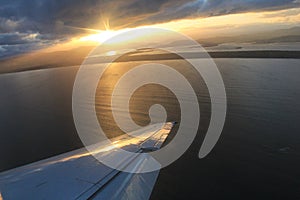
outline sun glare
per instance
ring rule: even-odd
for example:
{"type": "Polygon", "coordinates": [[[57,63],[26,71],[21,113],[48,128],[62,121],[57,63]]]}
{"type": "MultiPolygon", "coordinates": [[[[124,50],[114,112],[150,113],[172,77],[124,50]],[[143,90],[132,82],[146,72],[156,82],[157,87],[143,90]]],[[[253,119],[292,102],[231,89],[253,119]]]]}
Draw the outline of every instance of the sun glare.
{"type": "Polygon", "coordinates": [[[113,56],[117,54],[117,52],[115,51],[110,51],[105,54],[108,56],[113,56]]]}
{"type": "Polygon", "coordinates": [[[120,37],[115,38],[113,41],[107,41],[111,38],[119,34],[124,33],[132,29],[127,28],[127,29],[118,30],[114,30],[98,31],[98,33],[94,34],[87,35],[80,38],[79,39],[80,42],[90,42],[103,44],[104,43],[108,44],[113,44],[120,43],[136,39],[135,35],[130,35],[122,34],[122,36],[120,37]]]}
{"type": "Polygon", "coordinates": [[[85,42],[85,41],[92,42],[102,43],[109,39],[118,33],[117,31],[105,30],[107,31],[102,31],[96,34],[93,34],[81,37],[79,40],[85,42]]]}

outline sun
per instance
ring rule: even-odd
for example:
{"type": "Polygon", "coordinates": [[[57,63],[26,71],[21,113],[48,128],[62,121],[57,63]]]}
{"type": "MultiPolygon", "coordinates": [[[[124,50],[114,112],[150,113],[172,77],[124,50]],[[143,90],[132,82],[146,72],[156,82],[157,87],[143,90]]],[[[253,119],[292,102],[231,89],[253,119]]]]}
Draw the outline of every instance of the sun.
{"type": "Polygon", "coordinates": [[[134,35],[123,34],[135,28],[125,28],[127,29],[113,30],[93,30],[97,32],[98,33],[82,36],[84,37],[80,37],[78,41],[81,42],[85,42],[90,43],[90,42],[94,43],[103,44],[103,43],[108,44],[118,44],[130,41],[130,40],[134,40],[136,36],[133,34],[134,35]],[[119,37],[114,38],[114,40],[108,40],[115,36],[119,35],[121,36],[119,37]]]}
{"type": "Polygon", "coordinates": [[[86,42],[91,42],[102,43],[109,39],[118,34],[118,32],[117,31],[107,30],[105,31],[99,31],[99,33],[89,35],[81,37],[79,40],[79,41],[86,42]]]}
{"type": "MultiPolygon", "coordinates": [[[[144,27],[128,28],[117,30],[96,30],[88,29],[93,31],[94,33],[93,34],[85,35],[76,39],[77,44],[84,45],[103,45],[114,46],[114,48],[122,49],[126,49],[126,48],[131,46],[132,47],[138,43],[136,42],[142,42],[142,44],[148,43],[149,42],[151,43],[152,38],[159,37],[161,37],[161,32],[157,30],[155,34],[154,35],[152,31],[149,31],[149,27],[147,26],[142,26],[144,27]],[[151,38],[151,40],[148,39],[151,38]]],[[[115,52],[109,52],[108,56],[112,56],[115,52]]]]}

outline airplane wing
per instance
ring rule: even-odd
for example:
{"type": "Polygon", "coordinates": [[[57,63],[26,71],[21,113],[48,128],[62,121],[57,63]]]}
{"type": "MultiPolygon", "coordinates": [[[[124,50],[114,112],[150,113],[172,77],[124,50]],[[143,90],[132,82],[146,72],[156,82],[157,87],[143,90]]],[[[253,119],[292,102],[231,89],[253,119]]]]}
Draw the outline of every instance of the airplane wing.
{"type": "MultiPolygon", "coordinates": [[[[8,200],[41,199],[57,200],[62,199],[66,200],[71,199],[85,200],[88,199],[139,199],[137,200],[149,199],[153,188],[159,173],[158,171],[141,174],[128,173],[109,168],[97,160],[84,148],[76,150],[53,157],[0,173],[0,199],[8,200]]],[[[144,152],[159,149],[163,144],[175,123],[167,123],[151,125],[144,129],[139,130],[134,133],[137,137],[132,141],[132,137],[121,137],[113,142],[110,148],[106,146],[98,147],[113,157],[114,146],[123,147],[133,152],[144,152]]],[[[132,159],[122,159],[124,166],[129,165],[132,159]]],[[[143,162],[136,162],[137,168],[143,167],[143,162]]]]}

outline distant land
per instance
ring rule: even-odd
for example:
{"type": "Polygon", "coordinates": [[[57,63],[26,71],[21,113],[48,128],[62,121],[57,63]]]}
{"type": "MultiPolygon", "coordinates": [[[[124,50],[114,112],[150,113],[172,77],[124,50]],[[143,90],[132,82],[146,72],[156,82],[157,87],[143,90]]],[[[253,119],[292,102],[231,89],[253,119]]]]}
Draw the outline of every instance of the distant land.
{"type": "MultiPolygon", "coordinates": [[[[242,52],[243,47],[238,45],[243,43],[258,44],[295,43],[300,41],[300,26],[287,29],[281,29],[270,32],[264,32],[228,37],[218,37],[196,40],[205,48],[207,48],[228,43],[235,43],[237,46],[225,51],[220,50],[216,51],[212,50],[208,52],[212,58],[293,58],[300,59],[300,51],[296,50],[278,50],[266,49],[262,50],[258,49],[250,50],[243,50],[242,52]]],[[[7,58],[0,59],[0,73],[10,73],[31,70],[52,68],[74,66],[80,65],[95,46],[81,46],[68,50],[51,52],[39,51],[32,52],[7,58]]],[[[154,51],[152,54],[144,55],[143,54],[135,55],[136,52],[133,53],[118,60],[119,62],[130,61],[153,60],[157,60],[178,59],[178,56],[169,53],[163,54],[156,54],[154,51]]],[[[186,56],[191,58],[206,57],[203,53],[188,52],[186,56]]],[[[182,45],[182,41],[175,41],[167,45],[171,47],[174,47],[182,45]]]]}
{"type": "MultiPolygon", "coordinates": [[[[61,51],[49,53],[40,53],[8,59],[0,62],[1,67],[0,69],[0,73],[10,73],[42,69],[56,68],[60,67],[77,66],[81,65],[85,58],[88,54],[91,49],[87,47],[83,48],[77,48],[71,51],[61,51]]],[[[246,51],[236,51],[223,51],[209,52],[210,57],[215,58],[277,58],[296,59],[300,59],[300,51],[282,51],[276,50],[246,51]]],[[[157,60],[169,60],[182,59],[178,55],[170,53],[163,53],[163,54],[154,52],[149,54],[149,50],[146,54],[135,54],[140,51],[138,49],[137,51],[127,54],[121,57],[115,61],[119,62],[157,60]]],[[[206,53],[191,52],[189,53],[184,53],[186,58],[208,58],[206,53]]],[[[104,58],[100,60],[105,61],[105,56],[98,56],[104,58]]],[[[95,59],[95,63],[99,61],[99,59],[95,59]]]]}
{"type": "Polygon", "coordinates": [[[217,45],[225,43],[272,43],[293,42],[300,42],[300,27],[291,27],[293,28],[285,29],[279,29],[274,31],[260,32],[249,34],[221,37],[223,36],[203,38],[197,39],[198,42],[204,46],[208,46],[217,45]]]}

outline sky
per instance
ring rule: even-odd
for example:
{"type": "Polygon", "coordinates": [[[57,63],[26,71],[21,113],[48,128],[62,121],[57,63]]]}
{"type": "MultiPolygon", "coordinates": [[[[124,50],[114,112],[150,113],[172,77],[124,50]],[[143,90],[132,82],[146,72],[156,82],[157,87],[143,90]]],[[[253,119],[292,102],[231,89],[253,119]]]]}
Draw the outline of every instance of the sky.
{"type": "Polygon", "coordinates": [[[255,29],[259,30],[279,28],[289,26],[295,26],[300,25],[300,0],[125,0],[25,0],[0,0],[0,57],[16,54],[36,49],[48,47],[50,45],[64,43],[84,35],[95,34],[93,30],[104,30],[108,29],[115,30],[145,26],[155,26],[173,29],[184,32],[189,34],[210,35],[214,33],[226,33],[226,31],[234,29],[238,32],[249,31],[255,29]]]}

